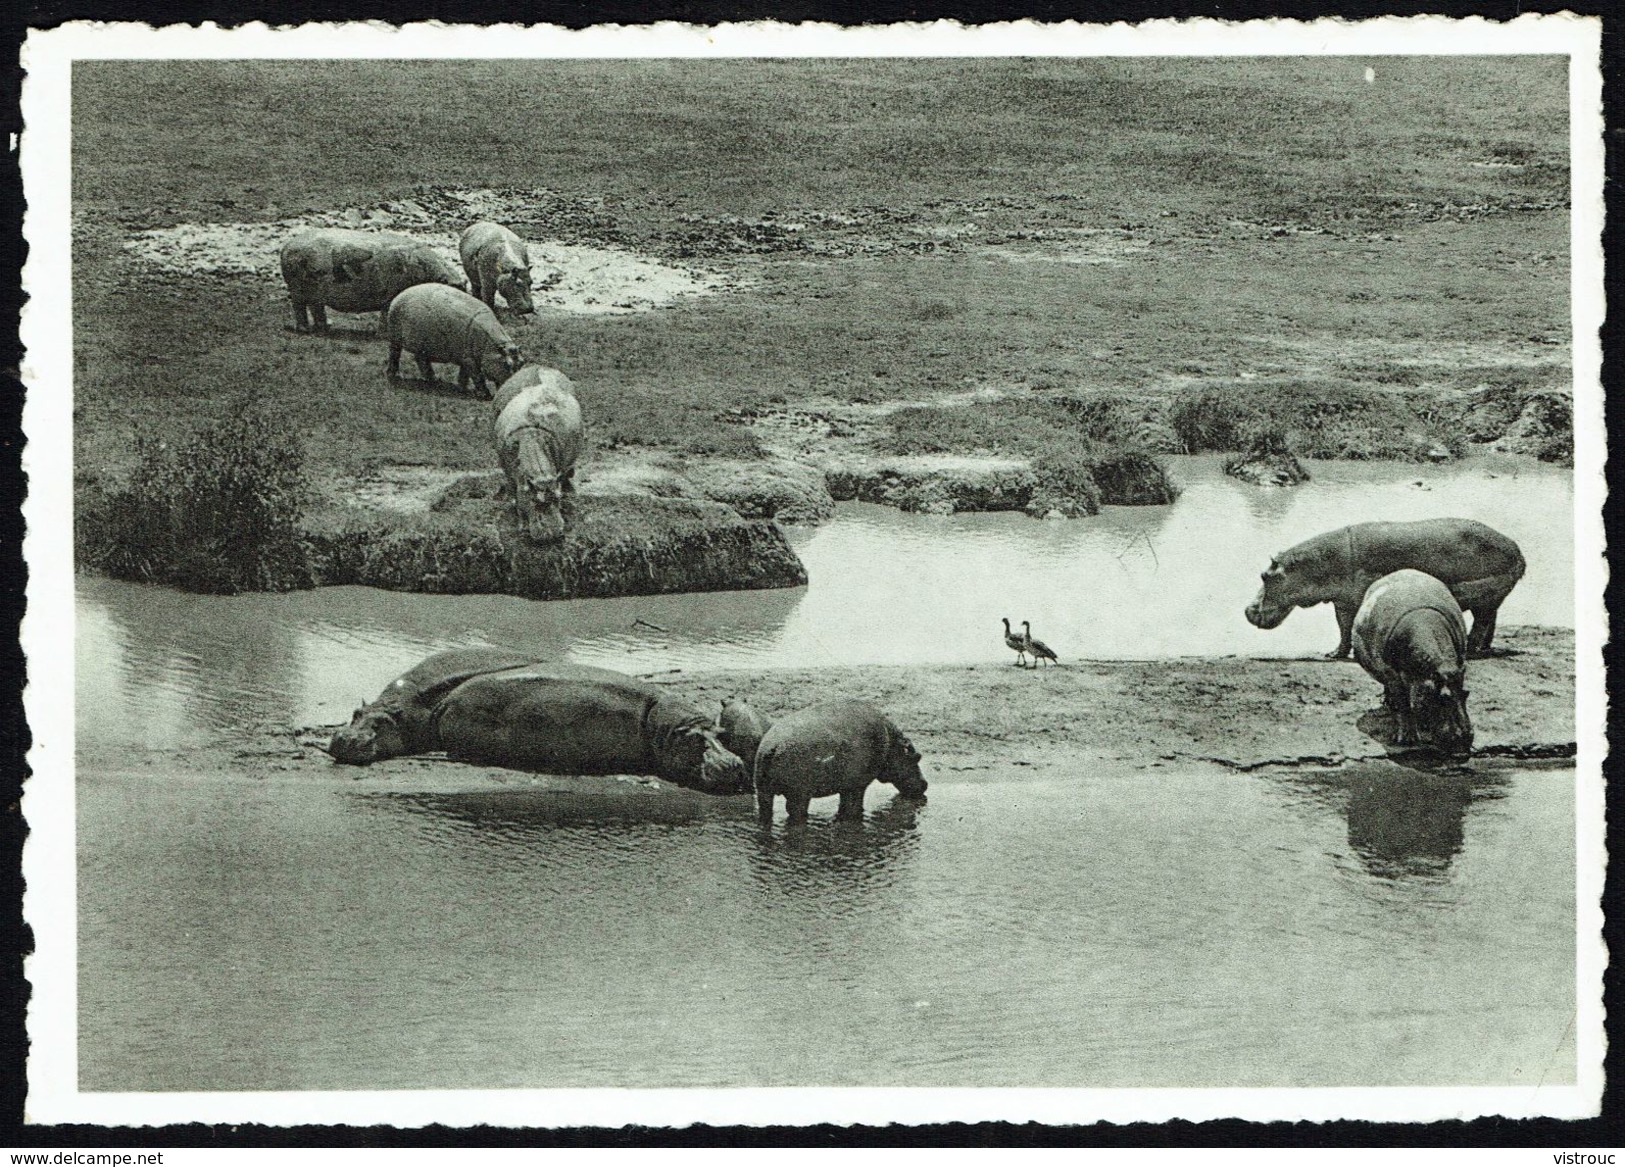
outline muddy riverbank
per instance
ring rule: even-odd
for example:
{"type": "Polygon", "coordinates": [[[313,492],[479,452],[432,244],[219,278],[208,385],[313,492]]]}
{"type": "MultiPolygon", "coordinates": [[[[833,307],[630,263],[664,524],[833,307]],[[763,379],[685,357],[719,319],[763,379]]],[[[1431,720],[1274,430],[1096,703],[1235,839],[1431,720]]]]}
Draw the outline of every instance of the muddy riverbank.
{"type": "MultiPolygon", "coordinates": [[[[709,709],[730,694],[743,694],[769,718],[833,697],[858,697],[878,702],[919,744],[932,780],[989,781],[1046,776],[1087,781],[1091,765],[1146,770],[1200,763],[1231,770],[1336,765],[1387,757],[1391,722],[1381,710],[1379,687],[1352,661],[1226,657],[1139,661],[1071,661],[1035,672],[1008,665],[825,668],[646,674],[709,709]]],[[[693,796],[652,778],[613,779],[543,776],[454,764],[435,757],[390,760],[364,769],[336,766],[316,749],[336,727],[266,724],[222,730],[211,742],[184,751],[121,749],[117,770],[230,772],[256,778],[309,776],[387,788],[460,789],[518,785],[565,790],[622,789],[693,796]]],[[[1476,755],[1487,757],[1546,758],[1571,756],[1575,739],[1573,635],[1566,630],[1525,626],[1500,630],[1496,656],[1469,664],[1476,755]]]]}

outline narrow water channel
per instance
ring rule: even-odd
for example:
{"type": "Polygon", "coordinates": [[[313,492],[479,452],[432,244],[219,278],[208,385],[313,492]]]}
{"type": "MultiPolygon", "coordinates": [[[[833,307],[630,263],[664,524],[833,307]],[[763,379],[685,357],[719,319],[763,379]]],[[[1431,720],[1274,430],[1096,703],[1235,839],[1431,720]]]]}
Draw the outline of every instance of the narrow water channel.
{"type": "Polygon", "coordinates": [[[1340,463],[1313,464],[1314,482],[1294,490],[1266,490],[1227,479],[1214,458],[1173,459],[1183,493],[1172,507],[1110,508],[1087,520],[1040,522],[1015,514],[924,516],[846,503],[832,523],[790,532],[812,581],[803,589],[549,602],[494,596],[429,596],[340,587],[278,596],[203,597],[84,576],[78,583],[78,725],[81,750],[169,744],[250,721],[310,724],[338,722],[395,676],[438,648],[477,643],[521,646],[551,657],[635,672],[893,663],[963,663],[1006,659],[1000,619],[1024,620],[1064,659],[1209,655],[1304,656],[1331,649],[1337,633],[1329,607],[1300,611],[1271,633],[1253,629],[1241,615],[1271,554],[1297,541],[1353,520],[1461,516],[1483,520],[1521,543],[1529,570],[1501,611],[1502,624],[1573,625],[1572,474],[1514,458],[1446,467],[1340,463]]]}

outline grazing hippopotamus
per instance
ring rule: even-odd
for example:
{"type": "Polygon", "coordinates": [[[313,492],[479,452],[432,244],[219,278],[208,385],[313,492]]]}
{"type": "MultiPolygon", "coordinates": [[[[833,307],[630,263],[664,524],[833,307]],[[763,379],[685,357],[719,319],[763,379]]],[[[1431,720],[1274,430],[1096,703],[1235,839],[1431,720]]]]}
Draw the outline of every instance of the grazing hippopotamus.
{"type": "Polygon", "coordinates": [[[1525,562],[1517,543],[1486,525],[1472,520],[1448,518],[1405,522],[1373,522],[1357,524],[1314,537],[1277,555],[1262,576],[1262,588],[1244,615],[1257,628],[1272,629],[1280,625],[1294,607],[1308,607],[1324,602],[1333,602],[1340,633],[1339,646],[1329,657],[1339,659],[1348,656],[1354,616],[1373,581],[1404,568],[1428,573],[1447,586],[1461,608],[1475,616],[1467,649],[1476,656],[1487,653],[1493,638],[1498,608],[1525,572],[1525,562]]]}
{"type": "Polygon", "coordinates": [[[904,796],[922,798],[928,786],[919,769],[920,755],[908,738],[877,708],[867,702],[843,699],[825,702],[782,717],[770,726],[760,741],[755,760],[754,777],[759,819],[764,826],[771,823],[775,796],[784,795],[791,824],[805,823],[811,798],[840,795],[837,819],[861,819],[865,789],[874,780],[893,783],[904,796]]]}
{"type": "Polygon", "coordinates": [[[741,758],[745,765],[753,771],[759,745],[770,723],[743,698],[736,695],[730,695],[723,700],[719,720],[719,740],[724,747],[741,758]]]}
{"type": "Polygon", "coordinates": [[[459,242],[460,257],[473,294],[494,311],[496,294],[500,293],[510,309],[526,315],[535,311],[531,295],[531,272],[529,252],[526,243],[508,228],[493,222],[480,221],[463,230],[459,242]]]}
{"type": "Polygon", "coordinates": [[[1467,635],[1462,612],[1450,590],[1442,582],[1423,572],[1405,568],[1382,577],[1370,586],[1353,622],[1352,639],[1354,656],[1364,669],[1384,686],[1384,702],[1398,719],[1397,746],[1425,745],[1456,756],[1470,752],[1473,732],[1467,712],[1464,684],[1467,635]]]}
{"type": "Polygon", "coordinates": [[[538,662],[536,655],[493,647],[467,647],[436,652],[387,686],[375,701],[355,711],[350,724],[334,735],[327,752],[340,763],[364,765],[387,758],[420,753],[435,749],[431,720],[434,709],[446,695],[473,676],[538,662]]]}
{"type": "Polygon", "coordinates": [[[512,490],[520,521],[534,541],[543,542],[561,538],[565,530],[561,507],[563,494],[574,490],[573,477],[584,439],[581,411],[569,378],[557,370],[529,364],[505,381],[493,397],[495,439],[499,460],[512,490]]]}
{"type": "Polygon", "coordinates": [[[431,245],[399,235],[338,228],[323,228],[299,232],[284,243],[279,254],[281,270],[290,297],[296,332],[310,331],[312,316],[317,331],[327,331],[326,308],[347,312],[383,311],[404,290],[419,284],[440,284],[462,289],[467,283],[449,260],[431,245]]]}
{"type": "Polygon", "coordinates": [[[750,789],[750,776],[740,759],[720,745],[712,719],[678,695],[620,673],[585,666],[531,665],[473,677],[452,691],[438,704],[433,717],[434,739],[452,760],[554,773],[655,775],[680,785],[718,794],[745,793],[750,789]]]}
{"type": "Polygon", "coordinates": [[[484,396],[490,396],[489,382],[501,384],[522,364],[518,349],[489,307],[462,290],[437,284],[421,284],[403,291],[391,301],[385,314],[385,328],[389,343],[387,373],[391,379],[398,377],[401,351],[413,352],[423,380],[434,380],[433,362],[458,364],[460,389],[466,389],[471,378],[484,396]]]}

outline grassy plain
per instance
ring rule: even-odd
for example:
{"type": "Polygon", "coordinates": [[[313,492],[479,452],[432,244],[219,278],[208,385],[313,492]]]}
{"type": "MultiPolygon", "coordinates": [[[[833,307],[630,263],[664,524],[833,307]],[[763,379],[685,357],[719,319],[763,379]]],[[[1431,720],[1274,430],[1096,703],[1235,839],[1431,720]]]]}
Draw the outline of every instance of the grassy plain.
{"type": "MultiPolygon", "coordinates": [[[[1165,403],[1193,387],[1294,380],[1354,391],[1418,390],[1448,397],[1476,387],[1563,387],[1569,376],[1566,66],[1558,58],[1413,59],[349,62],[82,62],[74,68],[76,453],[81,482],[130,468],[136,438],[174,435],[254,394],[303,439],[313,471],[343,475],[398,462],[475,469],[491,465],[485,405],[457,394],[388,387],[377,338],[291,336],[281,290],[261,279],[138,273],[122,245],[135,230],[187,222],[258,222],[408,198],[427,187],[551,189],[562,210],[526,233],[622,244],[661,257],[702,262],[742,277],[737,290],[633,315],[545,315],[514,325],[521,347],[577,381],[599,449],[641,445],[750,458],[761,449],[756,433],[721,416],[783,404],[903,402],[952,411],[967,392],[1030,398],[1100,394],[1165,403]]],[[[978,449],[976,418],[948,417],[932,430],[978,449]]],[[[1424,438],[1442,439],[1450,423],[1424,420],[1424,438]]]]}

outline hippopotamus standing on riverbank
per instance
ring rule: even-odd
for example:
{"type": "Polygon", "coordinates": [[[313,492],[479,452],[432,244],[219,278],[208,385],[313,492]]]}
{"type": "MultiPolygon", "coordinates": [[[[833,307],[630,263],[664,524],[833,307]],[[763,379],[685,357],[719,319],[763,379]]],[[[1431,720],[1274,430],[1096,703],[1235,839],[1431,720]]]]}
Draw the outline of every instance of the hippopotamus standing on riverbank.
{"type": "Polygon", "coordinates": [[[467,283],[451,262],[431,245],[400,235],[337,228],[322,228],[300,232],[284,243],[279,254],[281,271],[291,300],[296,332],[310,331],[312,316],[317,331],[327,331],[326,308],[347,312],[383,311],[404,290],[419,284],[439,284],[461,289],[467,283]]]}
{"type": "Polygon", "coordinates": [[[460,257],[473,295],[495,311],[495,296],[500,292],[510,309],[519,313],[533,313],[535,309],[531,296],[531,272],[529,252],[524,240],[502,225],[488,221],[480,221],[463,230],[459,240],[460,257]]]}
{"type": "Polygon", "coordinates": [[[839,795],[838,820],[862,818],[864,792],[872,780],[893,783],[904,796],[922,798],[928,786],[919,769],[920,755],[908,738],[874,705],[858,700],[833,700],[785,716],[774,722],[762,737],[755,760],[754,777],[759,819],[764,826],[771,823],[775,796],[784,795],[791,824],[805,823],[811,798],[839,795]]]}
{"type": "Polygon", "coordinates": [[[1467,636],[1463,616],[1452,592],[1433,576],[1406,568],[1383,577],[1371,585],[1355,617],[1352,632],[1353,653],[1363,668],[1384,686],[1384,703],[1398,718],[1397,746],[1426,745],[1455,756],[1470,752],[1473,733],[1467,710],[1464,683],[1467,636]]]}
{"type": "Polygon", "coordinates": [[[740,759],[720,745],[712,720],[680,696],[617,672],[583,666],[535,665],[477,676],[452,691],[438,706],[433,716],[434,738],[452,760],[565,774],[637,774],[658,776],[678,784],[721,795],[748,792],[751,778],[740,759]]]}
{"type": "Polygon", "coordinates": [[[433,654],[388,685],[374,702],[356,710],[349,725],[334,735],[327,752],[341,763],[364,765],[386,758],[420,753],[435,749],[431,720],[435,708],[446,695],[474,676],[538,662],[534,654],[484,646],[452,649],[433,654]]]}
{"type": "Polygon", "coordinates": [[[565,533],[561,506],[564,493],[573,491],[573,477],[583,442],[582,414],[570,380],[559,370],[529,365],[506,380],[493,396],[495,439],[500,463],[513,492],[520,521],[532,539],[541,542],[559,539],[565,533]]]}
{"type": "Polygon", "coordinates": [[[1262,575],[1263,587],[1244,613],[1251,624],[1264,630],[1278,627],[1294,608],[1332,602],[1341,637],[1332,659],[1348,656],[1353,621],[1370,585],[1383,576],[1406,568],[1428,573],[1447,587],[1461,608],[1475,616],[1466,648],[1475,656],[1487,653],[1494,635],[1497,609],[1524,574],[1525,562],[1517,543],[1480,522],[1450,518],[1405,522],[1374,522],[1357,524],[1314,537],[1277,555],[1262,575]]]}
{"type": "Polygon", "coordinates": [[[724,747],[741,758],[747,767],[754,770],[754,763],[760,743],[770,723],[743,698],[736,695],[730,695],[723,700],[719,720],[719,740],[724,747]]]}
{"type": "Polygon", "coordinates": [[[413,352],[422,380],[434,381],[433,362],[452,363],[459,367],[459,388],[466,389],[471,379],[485,397],[491,395],[487,381],[499,385],[519,367],[521,360],[517,346],[489,307],[460,289],[437,284],[422,284],[406,289],[391,301],[384,316],[389,345],[387,373],[392,380],[398,378],[401,351],[413,352]]]}

